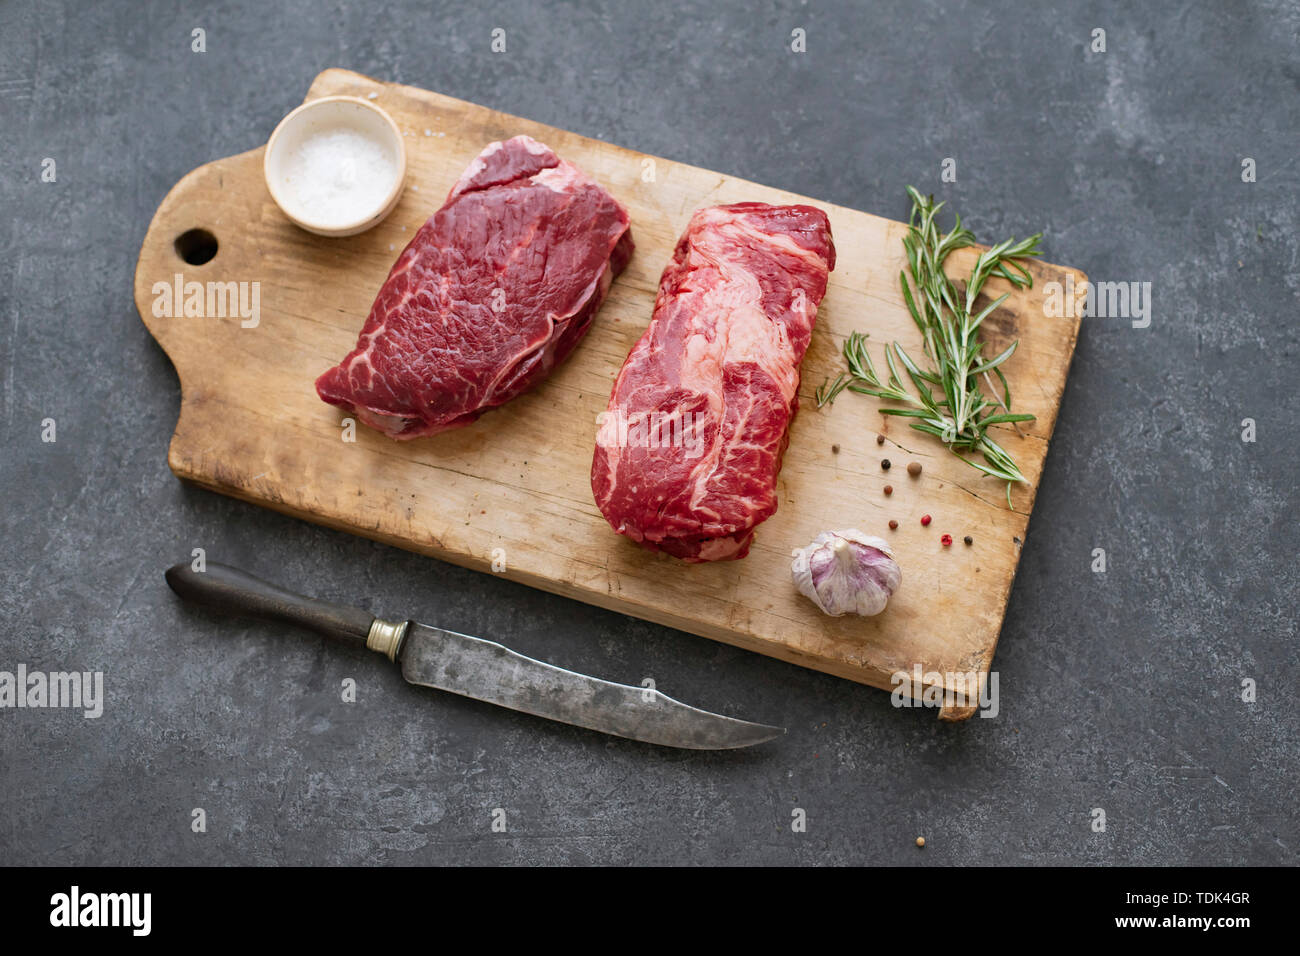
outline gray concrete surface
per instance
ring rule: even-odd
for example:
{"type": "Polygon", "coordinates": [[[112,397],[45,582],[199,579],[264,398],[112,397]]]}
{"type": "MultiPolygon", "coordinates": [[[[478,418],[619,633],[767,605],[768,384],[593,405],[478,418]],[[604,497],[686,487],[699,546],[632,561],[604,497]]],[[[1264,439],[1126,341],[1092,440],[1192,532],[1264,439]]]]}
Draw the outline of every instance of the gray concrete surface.
{"type": "Polygon", "coordinates": [[[990,5],[887,3],[426,3],[17,3],[0,5],[0,337],[3,414],[0,670],[103,670],[108,701],[99,720],[64,711],[0,710],[0,863],[298,863],[1295,864],[1300,835],[1297,813],[1297,360],[1300,10],[1295,3],[990,5]],[[998,652],[1002,715],[953,727],[891,705],[886,694],[306,524],[178,483],[164,461],[179,402],[176,375],[137,317],[130,292],[137,248],[158,201],[192,167],[260,145],[320,70],[332,64],[442,92],[608,140],[898,219],[909,181],[953,199],[982,239],[1045,229],[1047,256],[1101,279],[1152,282],[1151,327],[1086,320],[998,652]],[[606,676],[657,684],[692,703],[789,725],[785,740],[754,752],[702,754],[658,750],[407,687],[376,658],[181,607],[160,573],[193,548],[327,596],[440,622],[606,676]],[[507,29],[507,54],[489,53],[491,28],[507,29]],[[345,677],[359,681],[358,704],[338,702],[345,677]],[[938,181],[943,158],[958,159],[958,183],[938,181]],[[789,52],[793,28],[807,30],[807,54],[789,52]],[[190,52],[192,28],[206,29],[207,53],[190,52]],[[57,183],[39,181],[44,157],[57,160],[57,183]],[[1089,570],[1095,547],[1108,551],[1106,574],[1089,570]],[[1093,29],[1106,29],[1107,52],[1089,51],[1093,29]],[[44,418],[57,420],[57,443],[40,441],[44,418]],[[191,832],[192,809],[206,810],[207,833],[191,832]],[[791,832],[792,809],[807,811],[807,832],[791,832]],[[507,810],[507,832],[490,831],[496,807],[507,810]],[[1257,422],[1257,442],[1241,441],[1243,418],[1257,422]],[[1243,158],[1256,160],[1257,182],[1242,182],[1243,158]],[[1258,700],[1241,701],[1244,678],[1257,682],[1258,700]]]}

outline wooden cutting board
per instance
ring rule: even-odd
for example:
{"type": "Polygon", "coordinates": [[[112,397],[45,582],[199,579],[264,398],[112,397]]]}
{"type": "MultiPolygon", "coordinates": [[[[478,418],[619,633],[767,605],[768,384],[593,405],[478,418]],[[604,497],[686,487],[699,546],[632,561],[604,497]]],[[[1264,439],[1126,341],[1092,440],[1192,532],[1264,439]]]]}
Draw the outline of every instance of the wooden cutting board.
{"type": "MultiPolygon", "coordinates": [[[[1002,484],[958,462],[939,442],[881,414],[876,400],[847,392],[826,410],[815,407],[814,389],[841,368],[842,341],[854,330],[869,331],[876,352],[893,339],[920,356],[920,339],[899,295],[903,224],[586,138],[433,93],[332,68],[316,77],[306,99],[335,94],[373,96],[406,133],[408,188],[392,215],[370,232],[344,240],[314,237],[289,223],[263,185],[261,148],[205,165],[183,177],[162,202],[142,243],[134,294],[143,321],[177,367],[183,398],[168,465],[182,479],[276,510],[480,570],[498,573],[529,585],[885,689],[899,670],[946,675],[989,670],[1078,332],[1079,318],[1044,318],[1043,285],[1081,272],[1045,264],[1034,266],[1035,287],[1013,295],[982,327],[990,356],[1018,337],[1021,348],[1005,366],[1017,409],[1039,416],[1020,434],[1001,428],[998,436],[1032,482],[1006,503],[1002,484]],[[594,503],[588,480],[597,422],[622,361],[649,321],[660,274],[692,212],[701,206],[743,200],[813,203],[829,213],[839,256],[803,368],[801,403],[779,484],[779,512],[761,527],[747,559],[690,566],[643,550],[610,530],[594,503]],[[313,380],[352,348],[369,307],[396,256],[484,144],[527,132],[586,170],[629,208],[637,251],[574,355],[539,387],[467,428],[401,444],[358,424],[353,442],[344,441],[343,414],[316,398],[313,380]],[[892,541],[904,580],[885,613],[873,619],[825,617],[790,582],[790,552],[824,530],[854,526],[892,541]],[[259,283],[260,318],[255,327],[238,317],[170,317],[160,289],[182,281],[259,283]],[[183,236],[197,228],[217,238],[217,254],[200,266],[183,236]],[[915,460],[925,471],[914,480],[905,467],[915,460]]],[[[959,697],[941,715],[961,720],[974,710],[959,697]]],[[[977,252],[968,250],[951,261],[964,275],[977,252]]]]}

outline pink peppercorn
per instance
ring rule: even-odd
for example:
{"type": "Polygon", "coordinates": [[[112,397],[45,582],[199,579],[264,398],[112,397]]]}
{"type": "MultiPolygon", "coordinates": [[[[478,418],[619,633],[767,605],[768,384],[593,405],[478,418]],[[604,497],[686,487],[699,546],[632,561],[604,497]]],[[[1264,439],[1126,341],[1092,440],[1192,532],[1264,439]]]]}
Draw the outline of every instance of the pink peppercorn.
{"type": "Polygon", "coordinates": [[[922,526],[928,526],[931,522],[931,516],[927,514],[921,517],[920,522],[922,526]]]}
{"type": "Polygon", "coordinates": [[[953,540],[951,534],[943,534],[941,538],[941,543],[945,548],[951,545],[953,540]]]}

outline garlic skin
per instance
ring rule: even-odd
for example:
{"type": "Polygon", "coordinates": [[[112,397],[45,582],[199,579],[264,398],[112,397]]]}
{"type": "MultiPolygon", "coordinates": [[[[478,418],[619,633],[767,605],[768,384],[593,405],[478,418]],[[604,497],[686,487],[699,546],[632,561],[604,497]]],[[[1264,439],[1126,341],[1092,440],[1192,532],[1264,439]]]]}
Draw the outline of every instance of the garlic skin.
{"type": "Polygon", "coordinates": [[[849,612],[871,617],[882,612],[901,582],[901,569],[894,559],[892,550],[884,539],[867,535],[857,529],[821,532],[807,547],[793,551],[792,575],[795,586],[827,615],[839,617],[849,612]]]}

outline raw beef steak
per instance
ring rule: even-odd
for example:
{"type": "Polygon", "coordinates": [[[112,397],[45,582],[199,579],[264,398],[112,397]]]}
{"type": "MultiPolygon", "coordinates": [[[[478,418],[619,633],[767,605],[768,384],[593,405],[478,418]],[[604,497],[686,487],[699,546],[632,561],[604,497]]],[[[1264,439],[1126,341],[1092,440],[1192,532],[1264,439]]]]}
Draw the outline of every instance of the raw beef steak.
{"type": "Polygon", "coordinates": [[[627,357],[600,423],[592,472],[595,501],[614,529],[647,547],[694,562],[742,558],[748,552],[756,527],[777,509],[776,483],[797,403],[800,367],[835,258],[828,217],[810,206],[743,203],[701,209],[694,215],[662,276],[651,324],[627,357]]]}
{"type": "Polygon", "coordinates": [[[615,276],[626,266],[633,248],[626,209],[584,173],[527,135],[488,145],[453,186],[444,205],[422,226],[398,258],[376,298],[355,349],[315,382],[320,399],[354,413],[359,420],[397,439],[414,439],[472,423],[484,410],[506,403],[545,376],[569,354],[587,331],[615,276]]]}

